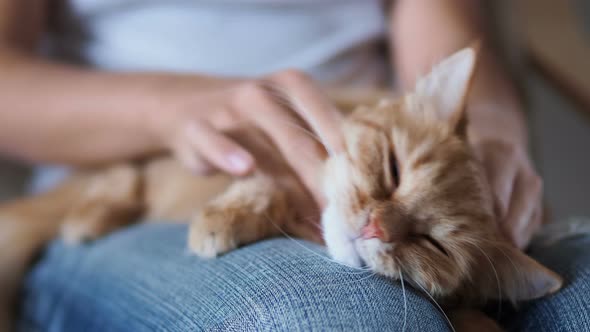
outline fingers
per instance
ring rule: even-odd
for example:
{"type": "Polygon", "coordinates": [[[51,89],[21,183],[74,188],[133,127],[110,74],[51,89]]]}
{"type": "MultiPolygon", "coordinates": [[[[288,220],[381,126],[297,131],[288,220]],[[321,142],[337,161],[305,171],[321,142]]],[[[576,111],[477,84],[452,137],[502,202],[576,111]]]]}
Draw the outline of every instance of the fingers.
{"type": "Polygon", "coordinates": [[[343,150],[344,145],[340,130],[341,114],[321,92],[320,88],[306,75],[296,70],[288,70],[273,75],[268,79],[259,84],[251,84],[241,89],[234,108],[247,114],[246,118],[250,119],[270,137],[279,149],[281,153],[313,195],[318,202],[322,200],[317,177],[321,164],[325,158],[325,154],[320,144],[331,153],[336,153],[343,150]],[[313,132],[306,130],[310,127],[313,132]],[[315,136],[319,136],[319,141],[315,136]]]}
{"type": "Polygon", "coordinates": [[[201,101],[198,109],[190,110],[195,115],[181,119],[180,123],[192,122],[179,134],[173,134],[181,137],[173,147],[173,151],[183,163],[200,173],[208,171],[212,168],[217,168],[235,175],[242,175],[250,171],[254,166],[254,159],[251,154],[230,138],[222,134],[223,130],[235,127],[239,123],[253,124],[264,132],[278,148],[284,158],[293,169],[317,201],[322,201],[317,177],[327,151],[334,153],[341,151],[344,146],[340,131],[341,114],[321,92],[318,86],[304,74],[293,70],[289,70],[272,75],[264,81],[241,82],[236,89],[226,90],[220,95],[212,96],[208,102],[201,101]],[[202,111],[211,108],[222,109],[215,111],[202,111]]]}
{"type": "Polygon", "coordinates": [[[533,234],[540,226],[542,213],[541,209],[542,187],[541,180],[532,169],[525,153],[517,149],[512,145],[506,142],[496,141],[482,142],[478,147],[481,159],[485,167],[486,175],[494,196],[496,214],[503,232],[513,244],[522,249],[528,244],[533,234]]]}
{"type": "Polygon", "coordinates": [[[486,176],[490,183],[491,189],[494,194],[494,203],[497,217],[503,221],[507,216],[519,166],[519,160],[516,158],[514,149],[509,145],[505,143],[498,143],[497,142],[481,145],[482,153],[482,161],[485,166],[486,176]]]}
{"type": "Polygon", "coordinates": [[[198,172],[207,171],[212,166],[234,175],[243,175],[248,173],[254,166],[254,160],[250,153],[220,132],[210,126],[207,122],[201,121],[195,121],[188,124],[184,129],[182,138],[174,150],[178,157],[185,165],[198,172]]]}
{"type": "Polygon", "coordinates": [[[315,197],[319,192],[316,177],[319,167],[323,160],[323,150],[313,136],[305,134],[305,123],[294,113],[281,106],[271,99],[265,90],[256,85],[250,85],[243,88],[237,98],[235,107],[251,121],[268,135],[278,147],[284,157],[315,197]],[[249,105],[249,107],[242,106],[249,105]]]}
{"type": "Polygon", "coordinates": [[[542,209],[541,205],[542,191],[542,182],[538,176],[531,171],[526,170],[521,170],[518,174],[514,183],[514,189],[512,193],[508,212],[506,218],[503,220],[502,225],[505,232],[516,246],[520,248],[526,247],[532,236],[541,224],[542,209]]]}
{"type": "MultiPolygon", "coordinates": [[[[496,193],[495,200],[495,207],[497,215],[501,220],[507,217],[509,210],[510,204],[510,200],[514,189],[514,185],[516,180],[517,168],[515,167],[503,167],[499,169],[500,173],[491,178],[493,179],[490,184],[494,193],[496,193]]],[[[489,179],[491,175],[488,174],[489,179]]]]}
{"type": "Polygon", "coordinates": [[[343,140],[340,134],[339,126],[342,119],[342,115],[322,92],[319,86],[305,74],[295,70],[287,70],[274,75],[270,81],[276,83],[276,88],[280,89],[283,94],[288,91],[288,100],[292,105],[293,110],[318,134],[326,148],[331,153],[336,153],[343,150],[344,145],[343,140]]]}
{"type": "Polygon", "coordinates": [[[516,246],[521,249],[525,249],[528,244],[537,231],[541,228],[543,219],[543,207],[540,203],[535,210],[528,224],[522,233],[522,241],[516,246]]]}
{"type": "Polygon", "coordinates": [[[179,161],[186,167],[198,175],[208,175],[213,173],[216,169],[212,164],[208,162],[204,159],[199,156],[189,144],[177,144],[172,147],[172,152],[175,158],[179,161]]]}

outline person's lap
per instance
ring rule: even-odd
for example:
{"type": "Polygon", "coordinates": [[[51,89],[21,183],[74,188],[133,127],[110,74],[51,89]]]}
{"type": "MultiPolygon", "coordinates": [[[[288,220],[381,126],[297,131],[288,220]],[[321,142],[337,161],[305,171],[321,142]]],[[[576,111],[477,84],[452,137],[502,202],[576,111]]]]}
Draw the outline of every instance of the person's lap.
{"type": "Polygon", "coordinates": [[[405,307],[401,285],[368,272],[345,267],[329,261],[322,247],[302,241],[275,239],[260,242],[237,250],[213,260],[201,260],[186,251],[186,227],[178,225],[139,225],[114,234],[89,245],[71,249],[58,242],[53,243],[29,274],[24,289],[20,323],[22,330],[73,331],[149,331],[238,330],[242,331],[313,330],[402,330],[407,312],[407,331],[447,331],[445,318],[425,299],[406,287],[407,302],[405,307]]]}
{"type": "MultiPolygon", "coordinates": [[[[213,260],[202,260],[186,252],[186,227],[178,225],[137,225],[85,246],[70,249],[57,241],[51,245],[40,262],[31,270],[24,288],[21,324],[22,330],[73,331],[107,331],[270,330],[402,330],[405,324],[407,331],[448,331],[445,319],[434,305],[407,287],[405,303],[401,285],[367,272],[347,268],[329,261],[321,247],[301,241],[286,239],[273,239],[250,245],[213,260]]],[[[577,331],[590,330],[590,238],[577,238],[534,252],[534,256],[567,278],[565,288],[557,295],[522,306],[518,313],[504,316],[506,328],[516,331],[577,331]]]]}
{"type": "Polygon", "coordinates": [[[564,278],[564,287],[557,293],[544,299],[533,301],[520,305],[517,311],[506,313],[502,319],[507,330],[512,331],[540,331],[549,332],[574,331],[578,332],[590,331],[590,235],[580,235],[571,237],[549,246],[535,246],[529,251],[533,257],[559,274],[564,278]]]}

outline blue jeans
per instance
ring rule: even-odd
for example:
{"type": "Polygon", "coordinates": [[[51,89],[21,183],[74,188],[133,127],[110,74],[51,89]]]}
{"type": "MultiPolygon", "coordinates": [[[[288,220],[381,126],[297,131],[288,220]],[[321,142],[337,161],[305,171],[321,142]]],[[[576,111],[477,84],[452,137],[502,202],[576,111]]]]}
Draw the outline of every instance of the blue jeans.
{"type": "MultiPolygon", "coordinates": [[[[302,241],[283,239],[268,240],[245,247],[213,260],[202,260],[186,252],[186,227],[178,225],[144,224],[121,231],[87,246],[68,248],[58,242],[53,243],[29,274],[24,289],[20,326],[23,331],[318,331],[401,331],[406,325],[406,331],[449,331],[443,315],[426,299],[409,287],[405,287],[406,301],[400,284],[366,272],[347,268],[329,261],[322,247],[302,241]]],[[[568,283],[563,291],[550,298],[528,304],[512,316],[505,316],[506,326],[515,331],[590,331],[590,239],[575,239],[536,256],[542,261],[567,277],[568,283]]]]}

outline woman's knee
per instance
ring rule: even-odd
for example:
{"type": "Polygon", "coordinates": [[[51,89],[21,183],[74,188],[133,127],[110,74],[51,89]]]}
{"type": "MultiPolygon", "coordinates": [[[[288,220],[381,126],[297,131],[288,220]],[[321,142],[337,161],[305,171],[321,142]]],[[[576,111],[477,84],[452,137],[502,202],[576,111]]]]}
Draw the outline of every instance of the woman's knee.
{"type": "Polygon", "coordinates": [[[320,247],[309,243],[283,239],[268,240],[245,247],[213,260],[202,260],[186,252],[186,228],[181,226],[156,225],[137,227],[112,235],[89,246],[72,249],[56,243],[30,274],[25,291],[24,319],[40,325],[50,322],[55,326],[80,330],[92,330],[92,326],[110,330],[152,330],[162,328],[170,331],[219,329],[262,330],[400,330],[405,326],[407,330],[432,331],[448,330],[444,318],[429,302],[408,287],[403,288],[397,283],[365,271],[348,268],[331,262],[320,247]]]}
{"type": "MultiPolygon", "coordinates": [[[[401,287],[399,283],[376,275],[369,271],[353,269],[332,262],[325,254],[323,248],[312,244],[285,239],[276,239],[258,243],[243,249],[231,259],[251,261],[238,264],[247,268],[242,277],[250,277],[248,285],[242,285],[241,295],[250,298],[250,303],[243,303],[245,312],[247,306],[257,306],[256,330],[290,330],[294,328],[305,330],[384,330],[401,331],[406,324],[406,330],[429,331],[447,331],[447,326],[443,317],[432,304],[408,287],[401,287]]],[[[226,320],[220,323],[223,328],[238,327],[241,321],[226,320]]]]}

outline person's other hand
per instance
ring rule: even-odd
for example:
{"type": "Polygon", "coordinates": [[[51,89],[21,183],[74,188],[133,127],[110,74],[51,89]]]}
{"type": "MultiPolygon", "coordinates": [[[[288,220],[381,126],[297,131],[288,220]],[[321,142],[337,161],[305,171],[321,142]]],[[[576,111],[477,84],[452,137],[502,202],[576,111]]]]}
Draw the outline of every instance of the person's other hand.
{"type": "Polygon", "coordinates": [[[542,180],[533,167],[525,148],[516,143],[500,139],[487,138],[479,141],[474,144],[475,149],[480,157],[495,199],[495,205],[496,215],[499,219],[500,227],[503,232],[513,244],[522,249],[528,245],[532,237],[542,224],[542,180]]]}
{"type": "Polygon", "coordinates": [[[317,173],[324,157],[315,138],[304,131],[307,130],[319,137],[327,149],[335,151],[341,149],[341,139],[339,133],[340,114],[320,90],[313,80],[299,71],[287,70],[269,76],[259,80],[234,80],[216,84],[205,90],[201,88],[197,94],[189,77],[169,82],[158,89],[164,96],[148,115],[150,125],[159,139],[185,165],[200,174],[221,170],[236,175],[245,175],[255,167],[255,161],[252,154],[223,132],[246,123],[256,126],[269,136],[308,189],[319,202],[321,197],[317,181],[317,173]]]}

